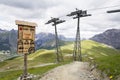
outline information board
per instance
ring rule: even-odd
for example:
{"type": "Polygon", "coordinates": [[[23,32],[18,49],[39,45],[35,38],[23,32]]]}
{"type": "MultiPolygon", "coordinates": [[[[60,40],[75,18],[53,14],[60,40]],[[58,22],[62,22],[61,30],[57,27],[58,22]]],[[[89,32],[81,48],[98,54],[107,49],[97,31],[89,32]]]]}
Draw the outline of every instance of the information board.
{"type": "Polygon", "coordinates": [[[29,22],[22,21],[18,21],[17,19],[16,23],[18,26],[18,39],[17,52],[20,53],[24,54],[33,53],[35,50],[35,28],[37,25],[37,24],[29,22]]]}

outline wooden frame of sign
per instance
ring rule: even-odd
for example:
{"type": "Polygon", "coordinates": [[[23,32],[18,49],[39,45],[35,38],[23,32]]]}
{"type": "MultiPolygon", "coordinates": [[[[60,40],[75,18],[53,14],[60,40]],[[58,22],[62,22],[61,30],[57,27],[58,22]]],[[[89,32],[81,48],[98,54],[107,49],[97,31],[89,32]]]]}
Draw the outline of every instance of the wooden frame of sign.
{"type": "Polygon", "coordinates": [[[18,41],[17,48],[17,52],[22,54],[31,53],[35,51],[35,42],[34,44],[35,38],[35,28],[37,25],[38,24],[34,23],[23,21],[16,20],[15,23],[16,21],[16,25],[18,25],[18,41]]]}

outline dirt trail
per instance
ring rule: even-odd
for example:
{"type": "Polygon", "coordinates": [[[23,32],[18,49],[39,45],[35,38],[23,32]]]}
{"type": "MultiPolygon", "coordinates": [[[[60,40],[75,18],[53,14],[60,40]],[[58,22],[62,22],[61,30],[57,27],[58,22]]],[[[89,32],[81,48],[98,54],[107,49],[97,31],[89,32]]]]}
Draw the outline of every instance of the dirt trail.
{"type": "Polygon", "coordinates": [[[85,63],[81,62],[74,62],[72,63],[58,67],[52,70],[47,73],[45,73],[47,74],[40,79],[41,80],[101,80],[99,79],[94,77],[89,68],[88,63],[83,62],[85,63]]]}

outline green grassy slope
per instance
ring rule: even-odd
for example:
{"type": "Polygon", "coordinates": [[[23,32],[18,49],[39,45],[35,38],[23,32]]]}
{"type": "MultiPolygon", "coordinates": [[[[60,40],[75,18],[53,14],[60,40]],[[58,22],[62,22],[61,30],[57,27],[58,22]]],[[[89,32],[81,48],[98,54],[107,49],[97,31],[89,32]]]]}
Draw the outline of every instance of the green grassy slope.
{"type": "MultiPolygon", "coordinates": [[[[37,80],[41,77],[41,75],[50,70],[56,67],[67,63],[59,63],[61,64],[56,64],[42,67],[30,68],[29,67],[28,72],[31,74],[38,75],[38,77],[34,80],[37,80]],[[37,78],[38,78],[38,79],[37,79],[37,78]]],[[[0,80],[17,80],[17,78],[23,74],[23,71],[21,70],[12,70],[14,71],[10,71],[0,72],[0,80]]]]}
{"type": "MultiPolygon", "coordinates": [[[[82,41],[81,46],[82,44],[82,51],[83,61],[90,61],[89,58],[90,57],[94,58],[95,62],[98,66],[98,70],[99,69],[107,73],[109,77],[110,76],[112,75],[114,77],[115,77],[120,74],[120,67],[119,63],[120,57],[120,51],[114,49],[107,46],[103,44],[99,43],[89,40],[84,40],[86,41],[82,41]]],[[[28,66],[30,69],[34,66],[35,66],[46,63],[51,63],[55,62],[55,58],[56,56],[54,52],[56,51],[52,50],[48,50],[43,49],[39,50],[34,53],[29,55],[28,58],[28,66]]],[[[0,71],[7,71],[3,73],[5,74],[9,73],[9,70],[13,70],[18,69],[18,75],[16,74],[17,77],[20,73],[19,74],[19,70],[23,68],[23,56],[15,58],[14,58],[7,60],[3,62],[0,62],[0,71]]],[[[73,50],[73,44],[72,42],[66,45],[61,47],[61,49],[63,53],[64,59],[65,57],[65,62],[69,62],[72,61],[72,55],[71,57],[73,50]]],[[[6,76],[2,75],[1,77],[1,74],[4,72],[0,72],[0,79],[0,80],[8,80],[6,79],[1,79],[2,78],[6,76]]],[[[41,69],[38,70],[37,68],[36,68],[39,72],[41,69]]],[[[30,72],[34,74],[34,70],[33,72],[30,72]]]]}
{"type": "MultiPolygon", "coordinates": [[[[94,63],[98,65],[97,68],[101,70],[106,73],[107,73],[108,76],[113,76],[113,78],[116,78],[116,76],[120,75],[120,63],[119,65],[120,57],[120,51],[112,48],[104,44],[103,44],[89,40],[85,40],[87,41],[82,41],[81,45],[82,47],[82,53],[83,61],[87,61],[91,62],[92,61],[88,58],[92,58],[94,59],[93,63],[94,65],[94,63]]],[[[68,51],[66,52],[71,53],[71,49],[73,46],[74,45],[70,44],[63,47],[63,52],[66,51],[64,52],[68,51]]]]}
{"type": "MultiPolygon", "coordinates": [[[[116,80],[115,77],[116,79],[116,76],[120,75],[120,63],[119,65],[120,57],[120,51],[117,50],[109,47],[103,44],[98,43],[93,41],[84,41],[82,44],[83,49],[82,50],[83,54],[87,54],[89,58],[90,57],[93,57],[95,62],[98,66],[97,68],[101,70],[106,73],[107,73],[108,76],[114,76],[112,77],[116,80]]],[[[88,58],[84,57],[84,61],[85,60],[88,58]]]]}
{"type": "MultiPolygon", "coordinates": [[[[11,57],[11,55],[1,54],[0,55],[0,61],[6,60],[7,59],[11,57]]],[[[1,52],[0,51],[0,53],[1,53],[1,52]]]]}

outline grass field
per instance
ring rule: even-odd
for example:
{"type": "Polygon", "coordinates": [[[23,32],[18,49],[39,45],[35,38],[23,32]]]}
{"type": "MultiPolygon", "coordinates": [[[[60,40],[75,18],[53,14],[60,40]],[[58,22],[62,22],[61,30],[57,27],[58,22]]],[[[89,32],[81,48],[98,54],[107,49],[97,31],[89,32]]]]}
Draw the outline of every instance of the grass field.
{"type": "MultiPolygon", "coordinates": [[[[111,76],[113,76],[113,80],[116,80],[116,77],[119,76],[120,76],[120,63],[119,65],[120,57],[120,51],[107,46],[103,44],[98,43],[93,41],[86,41],[82,43],[82,45],[84,49],[82,49],[83,54],[87,54],[89,58],[90,57],[93,57],[96,64],[98,65],[97,68],[103,72],[105,72],[109,78],[110,75],[111,76]]],[[[87,61],[87,58],[85,58],[83,59],[87,61]]]]}
{"type": "MultiPolygon", "coordinates": [[[[93,58],[95,63],[98,65],[97,68],[106,73],[107,73],[108,76],[113,76],[113,79],[115,80],[115,79],[120,73],[120,63],[119,65],[120,57],[120,51],[112,48],[106,45],[96,42],[89,40],[84,40],[86,41],[82,41],[81,46],[82,44],[82,53],[83,61],[87,61],[91,62],[90,61],[89,57],[91,57],[93,58]]],[[[34,53],[29,55],[28,58],[28,62],[29,72],[33,74],[42,74],[41,71],[43,70],[39,68],[44,68],[43,71],[43,73],[57,66],[59,66],[59,64],[57,65],[52,65],[50,66],[54,66],[49,68],[49,66],[43,67],[34,68],[34,69],[31,67],[47,63],[53,63],[57,60],[55,58],[56,56],[54,52],[56,51],[52,50],[48,50],[43,49],[39,50],[34,53]],[[48,67],[49,69],[45,69],[48,67]]],[[[10,79],[9,80],[13,80],[19,76],[22,72],[23,66],[23,56],[20,57],[12,58],[3,62],[0,62],[0,80],[8,80],[8,79],[10,77],[12,78],[10,79]],[[8,71],[10,70],[15,70],[13,71],[8,71]],[[8,76],[4,76],[4,75],[8,75],[8,76]],[[4,78],[8,78],[6,79],[4,78]],[[3,71],[5,72],[2,72],[3,71]],[[12,74],[9,74],[10,73],[12,74]]],[[[63,53],[63,55],[65,59],[65,64],[66,62],[70,62],[72,61],[72,57],[71,56],[67,56],[65,55],[72,54],[73,50],[73,44],[72,42],[66,45],[61,47],[61,49],[63,53]]]]}
{"type": "MultiPolygon", "coordinates": [[[[38,75],[38,77],[36,78],[38,78],[43,74],[48,71],[58,66],[63,65],[67,63],[70,63],[68,62],[65,63],[64,61],[63,63],[51,65],[42,67],[30,68],[29,67],[28,72],[31,74],[38,75]]],[[[0,72],[0,80],[15,80],[22,74],[23,74],[22,70],[13,70],[15,71],[10,71],[0,72]]]]}

